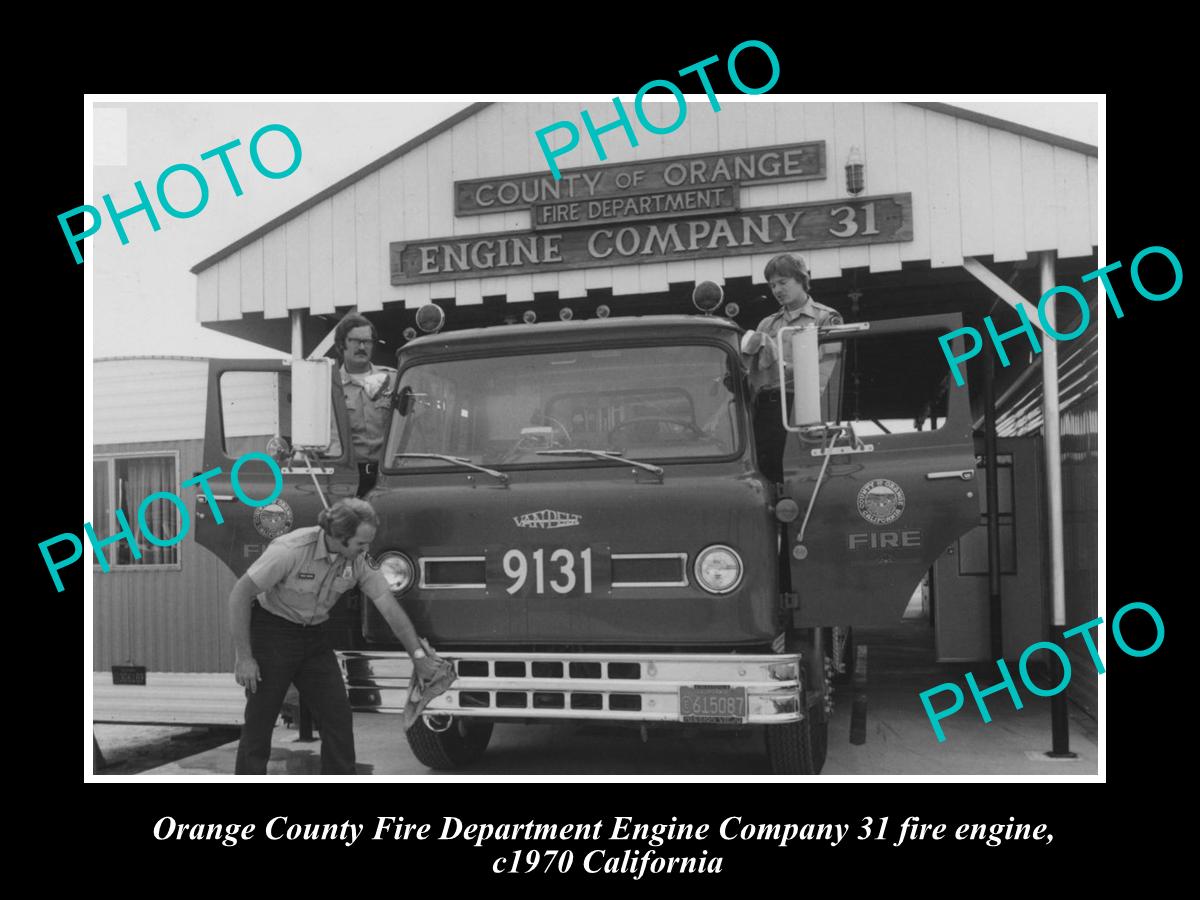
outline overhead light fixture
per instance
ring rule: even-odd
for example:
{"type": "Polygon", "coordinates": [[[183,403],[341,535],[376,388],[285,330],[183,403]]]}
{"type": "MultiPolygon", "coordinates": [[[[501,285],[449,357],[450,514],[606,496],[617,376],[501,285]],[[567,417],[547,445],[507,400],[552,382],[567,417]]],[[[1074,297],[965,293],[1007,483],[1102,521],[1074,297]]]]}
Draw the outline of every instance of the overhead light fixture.
{"type": "Polygon", "coordinates": [[[562,307],[559,312],[559,317],[561,321],[569,321],[573,319],[573,310],[569,307],[562,307]]]}
{"type": "Polygon", "coordinates": [[[864,162],[857,146],[852,146],[846,164],[846,187],[849,194],[856,195],[864,191],[864,162]]]}
{"type": "Polygon", "coordinates": [[[595,310],[597,318],[604,319],[608,318],[611,314],[611,310],[609,306],[605,304],[600,304],[595,310]]]}
{"type": "Polygon", "coordinates": [[[537,313],[531,309],[525,311],[523,314],[522,319],[525,324],[534,324],[537,320],[537,313]]]}

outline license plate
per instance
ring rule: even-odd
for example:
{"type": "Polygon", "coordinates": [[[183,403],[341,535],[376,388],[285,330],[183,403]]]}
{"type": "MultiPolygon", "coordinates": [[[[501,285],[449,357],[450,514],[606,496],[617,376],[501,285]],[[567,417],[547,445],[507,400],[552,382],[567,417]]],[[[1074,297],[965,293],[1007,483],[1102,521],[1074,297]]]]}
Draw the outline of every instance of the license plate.
{"type": "Polygon", "coordinates": [[[682,721],[693,723],[744,723],[747,719],[747,706],[746,689],[742,687],[714,686],[679,687],[680,712],[682,721]]]}

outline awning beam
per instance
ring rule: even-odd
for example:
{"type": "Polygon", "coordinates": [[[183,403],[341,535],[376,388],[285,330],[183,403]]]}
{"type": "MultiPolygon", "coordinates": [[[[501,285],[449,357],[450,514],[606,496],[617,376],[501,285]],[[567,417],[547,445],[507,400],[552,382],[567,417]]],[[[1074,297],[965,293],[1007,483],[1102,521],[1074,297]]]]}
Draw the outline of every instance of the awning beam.
{"type": "Polygon", "coordinates": [[[1017,291],[978,260],[971,257],[963,257],[963,268],[978,280],[1000,299],[1015,309],[1023,307],[1031,324],[1046,333],[1039,318],[1037,307],[1030,303],[1017,291]]]}

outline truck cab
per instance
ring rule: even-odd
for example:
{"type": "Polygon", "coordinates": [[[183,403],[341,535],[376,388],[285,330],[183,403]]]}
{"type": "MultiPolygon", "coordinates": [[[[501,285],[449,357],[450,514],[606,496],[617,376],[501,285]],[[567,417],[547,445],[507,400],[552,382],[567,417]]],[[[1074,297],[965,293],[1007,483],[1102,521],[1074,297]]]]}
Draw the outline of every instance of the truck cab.
{"type": "MultiPolygon", "coordinates": [[[[503,326],[426,335],[401,348],[380,477],[367,497],[381,518],[372,553],[420,634],[456,666],[457,680],[406,733],[416,757],[434,769],[464,766],[484,753],[495,721],[598,720],[615,723],[763,729],[773,773],[817,774],[824,763],[832,689],[846,627],[893,623],[936,556],[979,520],[967,388],[950,385],[936,336],[956,327],[957,315],[887,320],[819,337],[841,343],[840,366],[821,401],[821,421],[791,422],[782,484],[769,482],[756,465],[750,384],[738,326],[720,317],[671,315],[503,326]]],[[[284,470],[284,489],[273,509],[229,509],[220,528],[198,508],[197,536],[241,573],[274,535],[315,521],[321,500],[354,494],[358,474],[340,390],[329,392],[331,440],[301,466],[288,447],[291,395],[289,364],[214,361],[211,370],[207,469],[270,442],[284,470]],[[276,434],[236,435],[229,422],[240,383],[253,378],[273,392],[263,408],[274,406],[276,434]]],[[[349,594],[338,605],[344,628],[340,655],[352,707],[382,713],[402,712],[409,695],[410,660],[374,607],[349,594]]],[[[817,378],[815,359],[796,379],[817,378]]]]}

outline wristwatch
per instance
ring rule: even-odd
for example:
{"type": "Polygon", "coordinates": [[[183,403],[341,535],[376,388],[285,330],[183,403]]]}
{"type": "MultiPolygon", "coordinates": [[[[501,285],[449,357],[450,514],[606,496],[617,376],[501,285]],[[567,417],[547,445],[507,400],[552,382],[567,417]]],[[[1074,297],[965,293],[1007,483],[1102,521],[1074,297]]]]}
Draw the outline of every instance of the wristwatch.
{"type": "Polygon", "coordinates": [[[426,658],[428,653],[422,648],[417,648],[411,655],[414,660],[426,658]]]}

